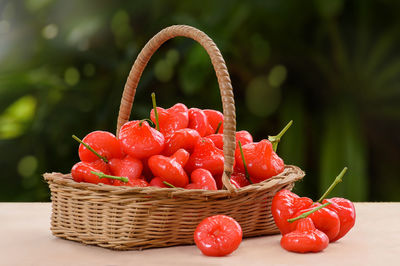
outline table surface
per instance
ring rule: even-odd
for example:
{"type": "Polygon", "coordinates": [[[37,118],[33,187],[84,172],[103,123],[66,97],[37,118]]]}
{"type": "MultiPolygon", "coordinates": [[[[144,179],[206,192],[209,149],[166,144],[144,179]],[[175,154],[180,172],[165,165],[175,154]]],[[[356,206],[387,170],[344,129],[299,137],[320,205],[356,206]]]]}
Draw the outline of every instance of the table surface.
{"type": "Polygon", "coordinates": [[[336,243],[332,243],[322,252],[318,253],[300,254],[288,252],[281,248],[279,243],[281,236],[277,235],[244,239],[238,249],[229,256],[217,258],[203,256],[195,245],[143,250],[145,251],[114,251],[94,246],[90,246],[54,237],[50,230],[50,223],[51,207],[50,203],[0,203],[0,265],[7,265],[134,265],[256,265],[332,265],[376,265],[384,263],[386,265],[399,265],[400,251],[400,203],[356,203],[356,225],[347,235],[336,243]]]}

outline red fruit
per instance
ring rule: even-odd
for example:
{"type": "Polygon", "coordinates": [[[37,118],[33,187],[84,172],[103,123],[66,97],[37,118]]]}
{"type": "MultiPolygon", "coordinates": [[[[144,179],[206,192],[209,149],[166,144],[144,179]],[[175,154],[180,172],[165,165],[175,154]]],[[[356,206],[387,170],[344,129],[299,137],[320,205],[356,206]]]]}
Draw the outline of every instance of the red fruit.
{"type": "Polygon", "coordinates": [[[179,150],[174,153],[174,154],[169,157],[177,162],[183,167],[185,166],[189,159],[190,154],[185,150],[183,149],[179,149],[179,150]]]}
{"type": "Polygon", "coordinates": [[[163,153],[164,155],[169,156],[174,153],[178,150],[180,149],[184,149],[191,153],[192,152],[195,145],[201,138],[199,134],[196,130],[188,128],[184,128],[186,129],[181,129],[176,131],[168,137],[166,141],[165,146],[163,153]]]}
{"type": "Polygon", "coordinates": [[[168,186],[162,182],[164,181],[159,177],[154,177],[150,182],[150,186],[153,186],[163,188],[168,188],[168,186]]]}
{"type": "MultiPolygon", "coordinates": [[[[243,131],[236,132],[236,149],[238,149],[238,141],[241,141],[242,146],[253,142],[253,139],[250,133],[246,131],[243,130],[243,131]]],[[[207,138],[211,139],[217,148],[222,149],[223,149],[223,134],[213,134],[206,137],[207,138]]]]}
{"type": "Polygon", "coordinates": [[[195,146],[193,152],[190,157],[185,168],[189,173],[193,172],[195,169],[202,168],[210,171],[212,175],[222,174],[224,169],[224,160],[223,151],[215,147],[214,143],[210,139],[202,138],[195,146]]]}
{"type": "MultiPolygon", "coordinates": [[[[160,132],[166,137],[171,134],[177,130],[182,129],[187,127],[189,122],[188,111],[187,107],[183,104],[179,103],[168,109],[160,108],[162,107],[157,107],[158,118],[159,122],[160,132]]],[[[152,122],[156,123],[154,112],[154,109],[152,109],[150,115],[152,122]]]]}
{"type": "Polygon", "coordinates": [[[304,197],[300,197],[294,193],[288,190],[284,189],[276,193],[272,201],[271,211],[274,219],[275,223],[279,229],[282,235],[285,235],[293,230],[292,225],[286,220],[293,218],[294,214],[303,209],[308,208],[314,203],[310,198],[304,197]]]}
{"type": "Polygon", "coordinates": [[[222,113],[218,111],[214,110],[206,109],[207,110],[203,110],[203,111],[207,117],[207,120],[210,126],[209,129],[209,134],[214,134],[217,132],[215,132],[219,124],[221,123],[221,125],[217,133],[224,133],[223,132],[223,123],[224,117],[222,113]]]}
{"type": "Polygon", "coordinates": [[[356,215],[354,205],[351,201],[343,198],[338,198],[336,197],[334,198],[322,200],[324,204],[328,202],[332,203],[330,204],[326,207],[326,208],[336,212],[340,220],[340,227],[338,235],[333,239],[330,241],[333,242],[341,238],[353,227],[355,223],[356,215]]]}
{"type": "Polygon", "coordinates": [[[150,127],[146,121],[129,121],[121,127],[119,136],[124,152],[133,157],[133,158],[142,159],[147,158],[153,155],[161,153],[164,147],[164,135],[155,129],[150,127]]]}
{"type": "Polygon", "coordinates": [[[189,115],[189,121],[188,128],[190,128],[196,130],[200,135],[202,137],[206,135],[209,129],[209,124],[207,118],[207,117],[204,112],[200,109],[196,108],[191,108],[188,113],[189,115]]]}
{"type": "MultiPolygon", "coordinates": [[[[102,156],[107,158],[109,160],[113,158],[122,158],[124,155],[120,143],[116,137],[111,133],[104,131],[95,131],[90,133],[83,138],[83,142],[87,144],[102,156]]],[[[79,149],[79,158],[84,162],[91,162],[95,161],[99,159],[95,154],[84,146],[85,145],[80,144],[79,149]]]]}
{"type": "Polygon", "coordinates": [[[250,183],[247,179],[244,172],[235,171],[231,174],[231,178],[230,180],[232,184],[236,184],[238,187],[236,188],[246,187],[244,186],[250,185],[250,183]]]}
{"type": "MultiPolygon", "coordinates": [[[[274,152],[272,148],[272,144],[267,140],[263,140],[257,143],[250,143],[242,146],[245,159],[247,166],[248,172],[253,183],[257,183],[272,177],[280,173],[284,170],[284,163],[282,159],[274,152]]],[[[235,159],[237,164],[237,168],[242,172],[245,172],[242,157],[240,151],[235,151],[235,159]]]]}
{"type": "Polygon", "coordinates": [[[217,187],[217,189],[222,189],[223,185],[222,180],[222,174],[217,174],[219,175],[214,175],[214,177],[217,187]]]}
{"type": "Polygon", "coordinates": [[[232,186],[238,189],[241,188],[239,184],[234,180],[229,181],[231,182],[232,186]]]}
{"type": "Polygon", "coordinates": [[[329,242],[328,237],[324,233],[317,229],[315,227],[311,219],[309,217],[299,220],[296,230],[287,234],[283,236],[280,243],[283,248],[289,251],[301,253],[312,252],[317,252],[321,251],[327,247],[329,242]]]}
{"type": "Polygon", "coordinates": [[[150,182],[153,177],[153,175],[148,165],[148,158],[140,160],[142,161],[143,168],[142,173],[142,175],[147,182],[150,182]]]}
{"type": "Polygon", "coordinates": [[[97,171],[97,172],[101,172],[105,174],[110,174],[110,171],[109,164],[104,162],[103,160],[99,159],[98,160],[88,163],[90,166],[98,170],[97,171]]]}
{"type": "Polygon", "coordinates": [[[139,187],[146,187],[150,185],[145,181],[145,180],[137,178],[129,178],[129,182],[125,182],[118,180],[114,180],[113,185],[116,186],[122,186],[139,187]]]}
{"type": "Polygon", "coordinates": [[[121,159],[112,159],[108,162],[112,175],[131,178],[139,178],[141,175],[143,167],[143,165],[141,161],[132,157],[128,155],[125,158],[121,159]]]}
{"type": "Polygon", "coordinates": [[[189,153],[183,149],[179,149],[172,157],[168,157],[161,155],[154,155],[148,159],[148,165],[154,176],[159,177],[163,180],[177,187],[185,187],[189,183],[189,179],[181,164],[179,163],[184,163],[189,155],[189,153]]]}
{"type": "Polygon", "coordinates": [[[196,183],[190,183],[184,188],[187,189],[203,189],[201,185],[196,183]]]}
{"type": "Polygon", "coordinates": [[[201,251],[204,255],[211,256],[224,256],[230,254],[238,248],[242,240],[242,230],[238,222],[232,218],[228,216],[222,215],[216,215],[204,219],[197,227],[194,233],[194,239],[197,246],[201,251]]]}
{"type": "MultiPolygon", "coordinates": [[[[313,213],[308,216],[312,220],[315,227],[327,235],[330,241],[336,238],[339,232],[340,226],[340,221],[338,215],[334,211],[330,210],[326,207],[325,207],[313,213]]],[[[319,203],[315,203],[308,208],[303,209],[294,214],[292,218],[294,218],[319,206],[323,205],[319,203]]],[[[299,220],[292,222],[292,231],[295,229],[299,220]]]]}
{"type": "Polygon", "coordinates": [[[190,189],[191,188],[210,190],[217,190],[217,186],[215,181],[213,177],[209,171],[204,169],[199,168],[199,169],[194,170],[191,174],[191,182],[193,182],[184,188],[190,189]]]}
{"type": "MultiPolygon", "coordinates": [[[[111,184],[112,182],[109,178],[104,178],[100,179],[97,175],[95,175],[90,172],[99,172],[101,171],[97,168],[96,168],[89,163],[85,162],[78,162],[72,167],[71,172],[72,178],[77,182],[86,182],[95,184],[102,183],[107,184],[111,184]]],[[[97,161],[96,164],[100,164],[97,161]]]]}

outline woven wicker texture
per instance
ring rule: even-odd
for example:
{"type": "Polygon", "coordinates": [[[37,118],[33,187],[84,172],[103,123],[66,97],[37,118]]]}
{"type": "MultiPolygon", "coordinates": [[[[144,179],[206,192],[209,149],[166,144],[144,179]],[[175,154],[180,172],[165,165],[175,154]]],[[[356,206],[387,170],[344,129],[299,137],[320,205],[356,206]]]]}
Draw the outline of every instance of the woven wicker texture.
{"type": "Polygon", "coordinates": [[[238,221],[242,228],[245,237],[273,234],[278,232],[271,214],[270,209],[272,198],[276,192],[283,188],[291,189],[295,181],[302,178],[304,174],[299,168],[292,166],[286,166],[285,171],[281,174],[267,181],[242,188],[233,195],[227,190],[217,191],[191,190],[147,187],[143,188],[115,187],[107,185],[98,185],[87,183],[77,183],[71,179],[71,175],[64,175],[57,173],[44,174],[46,181],[50,184],[52,204],[51,230],[55,236],[90,244],[119,250],[140,249],[187,244],[193,244],[193,232],[202,219],[209,216],[219,214],[229,215],[238,221]]]}
{"type": "Polygon", "coordinates": [[[228,179],[233,171],[236,123],[233,93],[229,75],[222,55],[212,40],[204,33],[190,26],[176,25],[162,30],[147,43],[138,56],[129,74],[122,97],[117,127],[117,136],[121,126],[128,121],[138,83],[144,69],[154,52],[167,40],[177,36],[189,37],[199,42],[209,54],[217,76],[223,105],[224,119],[224,155],[225,161],[223,182],[227,190],[210,191],[206,190],[187,190],[180,188],[165,188],[147,187],[143,188],[117,187],[101,184],[79,183],[72,180],[71,176],[58,173],[47,173],[43,176],[50,186],[52,205],[51,230],[55,236],[108,248],[121,250],[140,249],[187,244],[193,244],[193,232],[200,221],[206,217],[217,214],[224,214],[235,218],[241,226],[245,237],[273,234],[278,232],[273,220],[270,209],[272,198],[277,191],[284,188],[291,189],[296,181],[304,177],[304,172],[296,166],[285,166],[285,170],[279,175],[265,181],[238,189],[233,188],[228,179]]]}

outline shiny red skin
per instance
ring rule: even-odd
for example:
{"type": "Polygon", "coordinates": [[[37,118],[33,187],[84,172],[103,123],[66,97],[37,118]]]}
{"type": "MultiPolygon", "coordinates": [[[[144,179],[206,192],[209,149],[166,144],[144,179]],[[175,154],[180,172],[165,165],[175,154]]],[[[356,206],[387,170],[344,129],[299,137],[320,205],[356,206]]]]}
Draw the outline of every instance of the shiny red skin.
{"type": "Polygon", "coordinates": [[[104,162],[103,160],[99,159],[98,160],[88,163],[90,166],[98,170],[97,171],[97,172],[101,172],[105,174],[109,174],[111,173],[110,169],[109,164],[104,162]]]}
{"type": "Polygon", "coordinates": [[[207,118],[207,117],[203,111],[203,110],[196,108],[190,108],[188,112],[189,118],[189,122],[188,127],[197,131],[201,137],[205,136],[209,130],[209,124],[207,118]]]}
{"type": "Polygon", "coordinates": [[[214,143],[209,139],[203,138],[198,142],[197,142],[187,164],[185,168],[188,173],[192,173],[195,169],[202,168],[210,171],[212,175],[218,175],[223,173],[224,167],[224,160],[223,151],[215,147],[214,143]]]}
{"type": "Polygon", "coordinates": [[[119,137],[124,152],[134,158],[141,159],[147,158],[153,155],[160,154],[164,148],[165,143],[164,135],[155,129],[149,126],[149,124],[145,121],[143,121],[140,126],[140,121],[129,121],[122,126],[120,130],[119,137]]]}
{"type": "Polygon", "coordinates": [[[281,246],[285,249],[292,252],[302,253],[313,252],[319,252],[323,250],[328,246],[329,242],[329,238],[320,230],[316,229],[311,219],[309,217],[299,220],[299,221],[295,230],[283,236],[280,242],[281,246]]]}
{"type": "Polygon", "coordinates": [[[217,132],[215,132],[220,122],[222,123],[218,132],[217,133],[223,133],[223,124],[224,116],[221,112],[214,110],[208,109],[203,110],[207,118],[207,120],[209,124],[210,125],[208,134],[214,134],[217,132]]]}
{"type": "MultiPolygon", "coordinates": [[[[71,172],[72,177],[74,181],[79,182],[84,182],[96,184],[100,183],[107,184],[112,184],[111,180],[107,178],[102,178],[101,180],[98,176],[91,173],[92,171],[97,172],[101,172],[100,168],[95,168],[91,163],[83,162],[78,162],[72,167],[71,172]]],[[[100,164],[97,160],[94,164],[100,164]]]]}
{"type": "Polygon", "coordinates": [[[238,182],[234,180],[233,180],[230,181],[233,186],[238,189],[242,187],[238,184],[238,182]]]}
{"type": "Polygon", "coordinates": [[[338,234],[331,242],[337,241],[345,235],[346,235],[349,230],[353,227],[355,223],[356,215],[354,205],[350,200],[342,198],[334,197],[336,198],[327,199],[323,200],[323,203],[331,202],[332,203],[325,208],[327,208],[337,213],[338,216],[340,220],[340,229],[338,234]]]}
{"type": "Polygon", "coordinates": [[[176,151],[180,149],[184,149],[191,153],[196,143],[201,139],[200,135],[196,130],[188,128],[184,128],[186,129],[181,129],[176,131],[167,138],[166,141],[163,153],[164,155],[169,156],[176,152],[176,151]]]}
{"type": "MultiPolygon", "coordinates": [[[[253,139],[251,135],[248,131],[243,131],[245,130],[236,132],[236,149],[238,149],[239,148],[238,143],[238,141],[241,141],[242,146],[253,142],[253,139]]],[[[207,138],[211,139],[217,148],[222,149],[223,149],[223,134],[213,134],[206,137],[207,138]]]]}
{"type": "MultiPolygon", "coordinates": [[[[243,151],[249,174],[251,179],[253,183],[257,183],[277,175],[284,170],[284,163],[282,159],[273,151],[272,144],[267,140],[263,140],[257,143],[250,143],[242,146],[243,151]]],[[[244,173],[244,167],[242,157],[240,152],[235,152],[235,159],[237,164],[237,168],[244,173]]]]}
{"type": "MultiPolygon", "coordinates": [[[[340,227],[340,223],[339,216],[334,211],[330,210],[326,207],[325,207],[313,213],[308,216],[312,220],[315,227],[319,230],[326,234],[331,242],[335,239],[339,232],[340,227]]],[[[294,218],[319,206],[323,205],[319,203],[315,203],[308,208],[299,211],[290,218],[294,218]]],[[[299,220],[292,223],[292,231],[294,231],[296,227],[299,220]]]]}
{"type": "MultiPolygon", "coordinates": [[[[113,158],[122,158],[124,155],[121,144],[117,138],[112,133],[104,131],[94,131],[85,136],[82,141],[87,144],[102,156],[106,157],[109,160],[113,158]]],[[[97,156],[83,145],[80,143],[79,150],[79,157],[81,161],[86,162],[91,162],[95,161],[100,158],[97,156]]]]}
{"type": "Polygon", "coordinates": [[[132,178],[138,178],[142,175],[143,166],[142,162],[138,159],[132,158],[132,157],[128,155],[122,159],[117,159],[115,158],[110,160],[108,164],[110,168],[111,172],[112,175],[117,176],[132,178]]]}
{"type": "MultiPolygon", "coordinates": [[[[189,179],[181,164],[173,157],[168,157],[161,155],[154,155],[148,159],[148,165],[154,176],[159,177],[163,180],[177,187],[184,187],[189,184],[189,179]]],[[[182,153],[186,152],[188,157],[188,154],[183,148],[175,153],[182,153]]],[[[179,155],[181,156],[176,156],[182,158],[183,156],[179,155]]]]}
{"type": "Polygon", "coordinates": [[[197,227],[194,233],[194,240],[197,246],[204,255],[209,256],[225,256],[230,254],[238,248],[242,240],[243,233],[241,227],[237,221],[230,217],[225,215],[216,215],[204,219],[197,227]]]}
{"type": "Polygon", "coordinates": [[[231,176],[230,180],[232,184],[234,184],[238,186],[237,188],[246,187],[244,186],[250,185],[250,183],[247,179],[244,172],[234,171],[231,175],[231,176]]]}
{"type": "Polygon", "coordinates": [[[174,154],[170,156],[170,158],[176,160],[183,168],[187,163],[188,161],[190,156],[189,152],[188,152],[184,149],[178,149],[174,154]]]}
{"type": "MultiPolygon", "coordinates": [[[[188,109],[184,104],[178,103],[168,109],[160,108],[162,107],[157,107],[158,116],[160,131],[166,138],[168,136],[177,130],[187,128],[189,122],[188,109]]],[[[150,117],[153,122],[156,123],[154,112],[153,108],[150,113],[150,117]]]]}
{"type": "Polygon", "coordinates": [[[167,188],[170,187],[163,183],[163,180],[159,177],[154,177],[150,182],[150,186],[158,187],[163,188],[167,188]]]}
{"type": "Polygon", "coordinates": [[[185,189],[203,189],[201,185],[196,183],[189,183],[186,187],[185,185],[185,189]]]}
{"type": "Polygon", "coordinates": [[[271,210],[275,223],[279,229],[282,235],[285,235],[293,230],[291,223],[287,222],[287,219],[293,218],[294,214],[303,209],[308,208],[314,203],[310,198],[304,197],[300,197],[294,193],[288,190],[284,189],[276,193],[272,201],[271,210]]]}
{"type": "Polygon", "coordinates": [[[222,189],[223,185],[222,180],[222,175],[224,174],[217,174],[219,175],[214,175],[214,178],[216,182],[217,188],[218,189],[222,189]]]}
{"type": "Polygon", "coordinates": [[[149,185],[149,183],[142,179],[138,178],[129,178],[129,182],[125,182],[118,180],[114,180],[113,183],[114,186],[122,186],[139,187],[148,187],[149,185]]]}
{"type": "Polygon", "coordinates": [[[212,175],[209,171],[205,169],[200,168],[195,170],[191,173],[191,182],[193,182],[184,188],[190,189],[193,188],[199,189],[210,190],[217,190],[217,186],[215,181],[212,175]]]}

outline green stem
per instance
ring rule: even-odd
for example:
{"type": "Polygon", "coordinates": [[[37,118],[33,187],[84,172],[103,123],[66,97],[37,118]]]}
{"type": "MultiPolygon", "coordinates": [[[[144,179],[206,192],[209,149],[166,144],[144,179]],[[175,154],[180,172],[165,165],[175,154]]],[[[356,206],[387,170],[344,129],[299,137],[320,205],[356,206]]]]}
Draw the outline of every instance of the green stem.
{"type": "Polygon", "coordinates": [[[249,175],[246,162],[244,157],[244,153],[243,153],[241,141],[240,140],[238,141],[239,147],[241,154],[242,159],[245,171],[245,175],[247,180],[248,180],[250,184],[254,184],[253,183],[250,178],[249,175]]]}
{"type": "Polygon", "coordinates": [[[294,218],[288,219],[287,221],[291,223],[297,220],[302,219],[307,217],[311,214],[329,205],[330,204],[332,203],[329,202],[327,203],[326,203],[313,209],[298,216],[294,218]]]}
{"type": "Polygon", "coordinates": [[[139,121],[139,126],[142,126],[142,123],[145,121],[149,122],[151,125],[152,126],[154,127],[155,125],[153,121],[147,118],[143,119],[139,121]]]}
{"type": "Polygon", "coordinates": [[[171,184],[166,181],[163,181],[164,184],[172,188],[177,188],[175,186],[171,184]]]}
{"type": "Polygon", "coordinates": [[[160,130],[158,116],[156,101],[156,97],[154,92],[151,94],[153,107],[156,123],[156,130],[160,131],[158,130],[160,130]]]}
{"type": "Polygon", "coordinates": [[[96,152],[95,150],[86,143],[85,143],[80,139],[76,136],[74,135],[72,135],[72,138],[77,141],[83,145],[89,150],[97,156],[106,163],[108,163],[108,159],[105,157],[96,152]]]}
{"type": "Polygon", "coordinates": [[[105,174],[101,172],[99,172],[91,171],[91,173],[97,176],[101,179],[103,178],[107,178],[112,179],[119,180],[126,183],[130,181],[129,180],[127,177],[114,176],[105,174]]]}
{"type": "Polygon", "coordinates": [[[346,172],[348,168],[346,167],[344,167],[342,171],[340,173],[335,179],[334,181],[326,191],[321,197],[318,201],[320,204],[328,195],[335,187],[339,182],[342,182],[342,178],[346,172]]]}
{"type": "Polygon", "coordinates": [[[218,134],[218,132],[222,124],[222,122],[219,122],[219,123],[214,134],[218,134]]]}
{"type": "Polygon", "coordinates": [[[270,136],[269,135],[268,140],[272,143],[274,151],[276,152],[278,145],[282,137],[290,127],[293,123],[293,120],[291,120],[282,130],[278,135],[274,136],[270,136]]]}

